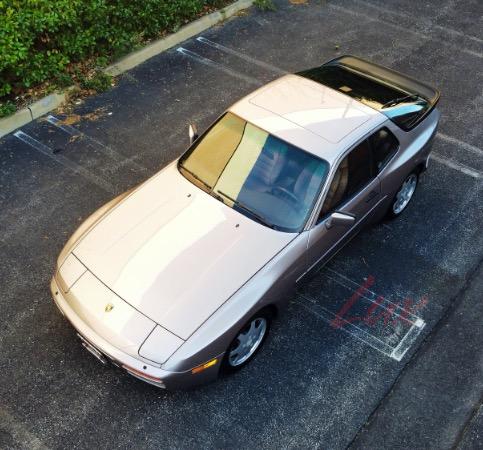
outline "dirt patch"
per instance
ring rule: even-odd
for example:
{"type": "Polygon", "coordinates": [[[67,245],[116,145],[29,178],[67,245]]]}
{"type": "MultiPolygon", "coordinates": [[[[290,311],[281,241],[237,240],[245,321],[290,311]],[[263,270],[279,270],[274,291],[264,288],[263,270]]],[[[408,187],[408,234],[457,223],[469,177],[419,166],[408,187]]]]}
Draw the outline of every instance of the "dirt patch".
{"type": "Polygon", "coordinates": [[[63,119],[59,121],[59,125],[64,125],[71,126],[76,124],[84,120],[95,121],[105,116],[109,115],[107,107],[100,107],[89,113],[81,115],[77,114],[71,114],[66,110],[58,111],[66,115],[63,119]]]}

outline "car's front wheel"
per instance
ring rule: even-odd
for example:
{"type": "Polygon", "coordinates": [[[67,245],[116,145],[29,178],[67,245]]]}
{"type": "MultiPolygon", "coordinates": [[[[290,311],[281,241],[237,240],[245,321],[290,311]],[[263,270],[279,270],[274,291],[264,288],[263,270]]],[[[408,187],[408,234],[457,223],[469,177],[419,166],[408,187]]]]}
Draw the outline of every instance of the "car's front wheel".
{"type": "Polygon", "coordinates": [[[224,372],[232,372],[237,370],[249,363],[254,357],[267,337],[271,322],[272,316],[269,309],[263,309],[256,314],[243,326],[229,346],[224,359],[224,372]]]}
{"type": "Polygon", "coordinates": [[[417,172],[411,172],[405,180],[401,186],[396,194],[390,207],[388,211],[388,215],[390,218],[394,218],[398,216],[405,210],[412,198],[416,189],[418,182],[418,176],[417,172]]]}

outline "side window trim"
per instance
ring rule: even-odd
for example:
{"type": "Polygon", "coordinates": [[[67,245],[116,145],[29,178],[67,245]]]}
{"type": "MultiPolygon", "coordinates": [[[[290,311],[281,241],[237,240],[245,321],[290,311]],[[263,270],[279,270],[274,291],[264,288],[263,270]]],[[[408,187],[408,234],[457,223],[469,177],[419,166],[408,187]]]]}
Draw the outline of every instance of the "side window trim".
{"type": "Polygon", "coordinates": [[[375,169],[374,158],[371,144],[369,138],[374,133],[372,133],[363,137],[342,154],[342,156],[337,160],[336,167],[331,176],[330,181],[328,179],[321,195],[323,198],[316,206],[317,211],[312,226],[316,226],[329,217],[329,215],[343,208],[365,189],[371,183],[377,178],[378,174],[375,169]],[[327,211],[323,216],[321,213],[331,185],[340,166],[350,153],[363,143],[365,140],[369,148],[370,165],[371,177],[368,181],[349,197],[344,200],[334,209],[327,211]]]}
{"type": "Polygon", "coordinates": [[[372,168],[375,172],[376,177],[380,175],[395,157],[398,153],[401,147],[399,140],[392,130],[387,126],[387,123],[383,123],[376,131],[374,131],[369,135],[366,138],[369,144],[371,156],[372,161],[371,162],[372,168]],[[385,128],[392,136],[397,144],[390,157],[387,159],[382,167],[378,169],[375,163],[375,155],[373,143],[372,143],[370,138],[385,128]]]}
{"type": "MultiPolygon", "coordinates": [[[[373,129],[346,149],[342,154],[331,166],[330,177],[327,177],[325,185],[321,191],[317,200],[314,204],[312,212],[308,219],[304,228],[306,230],[310,229],[319,224],[320,213],[328,193],[330,185],[340,164],[349,153],[365,140],[368,140],[370,136],[376,132],[373,129]],[[331,169],[336,166],[336,169],[331,169]]],[[[381,124],[377,131],[383,128],[387,128],[396,139],[398,146],[394,154],[380,171],[374,175],[373,179],[377,178],[380,174],[394,158],[400,150],[400,142],[396,135],[391,128],[392,123],[389,119],[381,124]]],[[[369,141],[369,146],[371,155],[371,159],[373,157],[372,146],[369,141]]],[[[348,201],[352,200],[352,197],[346,200],[348,201]]],[[[341,206],[345,206],[345,201],[341,206]]],[[[371,165],[374,169],[374,164],[371,165]]],[[[361,190],[365,189],[366,185],[361,190]]]]}

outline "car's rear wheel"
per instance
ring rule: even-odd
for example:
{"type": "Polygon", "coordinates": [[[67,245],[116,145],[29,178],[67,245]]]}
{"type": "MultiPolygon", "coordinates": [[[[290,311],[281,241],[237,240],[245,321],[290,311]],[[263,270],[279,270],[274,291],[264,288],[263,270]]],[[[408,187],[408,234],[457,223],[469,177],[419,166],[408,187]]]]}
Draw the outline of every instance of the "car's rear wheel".
{"type": "Polygon", "coordinates": [[[398,217],[407,207],[412,198],[417,187],[418,181],[418,176],[417,172],[411,172],[405,180],[399,189],[394,198],[388,211],[388,217],[393,218],[398,217]]]}
{"type": "Polygon", "coordinates": [[[271,323],[272,315],[270,309],[262,309],[248,320],[247,322],[240,330],[229,346],[224,358],[223,365],[225,372],[232,372],[238,370],[247,364],[253,359],[267,337],[271,323]]]}

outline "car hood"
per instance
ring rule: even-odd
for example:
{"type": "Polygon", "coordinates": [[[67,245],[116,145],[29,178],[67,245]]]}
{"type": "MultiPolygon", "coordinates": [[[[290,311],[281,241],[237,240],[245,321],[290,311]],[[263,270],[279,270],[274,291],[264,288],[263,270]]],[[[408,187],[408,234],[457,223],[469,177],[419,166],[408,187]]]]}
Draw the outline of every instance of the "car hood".
{"type": "Polygon", "coordinates": [[[294,238],[294,234],[275,231],[252,220],[223,204],[192,184],[180,174],[175,164],[171,164],[116,206],[82,238],[73,251],[75,255],[91,272],[125,301],[151,319],[185,340],[221,305],[276,254],[294,238]]]}

